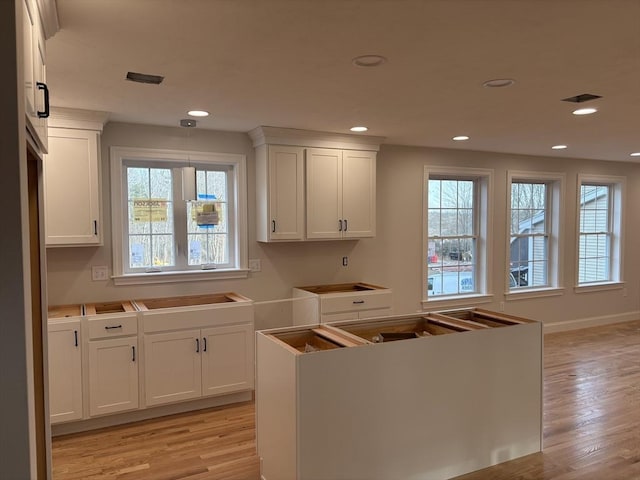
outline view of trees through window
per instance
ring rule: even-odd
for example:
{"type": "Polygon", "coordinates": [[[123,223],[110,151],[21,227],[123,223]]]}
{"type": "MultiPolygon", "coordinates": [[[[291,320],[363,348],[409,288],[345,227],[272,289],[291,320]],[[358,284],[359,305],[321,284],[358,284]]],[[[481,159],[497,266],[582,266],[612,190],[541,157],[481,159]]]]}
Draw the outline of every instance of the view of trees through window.
{"type": "Polygon", "coordinates": [[[513,181],[511,185],[510,253],[509,276],[509,288],[534,287],[548,286],[548,274],[549,255],[548,208],[547,184],[539,182],[513,181]]]}
{"type": "Polygon", "coordinates": [[[447,295],[475,292],[475,249],[477,237],[475,215],[475,184],[474,180],[456,179],[430,179],[428,181],[428,250],[427,254],[428,270],[428,296],[447,295]]]}
{"type": "Polygon", "coordinates": [[[179,198],[174,200],[174,192],[179,192],[181,187],[180,169],[161,167],[136,166],[126,166],[126,176],[128,215],[127,227],[129,270],[177,269],[213,265],[227,265],[230,261],[229,239],[228,174],[227,169],[209,170],[196,169],[196,177],[198,201],[185,202],[179,198]]]}

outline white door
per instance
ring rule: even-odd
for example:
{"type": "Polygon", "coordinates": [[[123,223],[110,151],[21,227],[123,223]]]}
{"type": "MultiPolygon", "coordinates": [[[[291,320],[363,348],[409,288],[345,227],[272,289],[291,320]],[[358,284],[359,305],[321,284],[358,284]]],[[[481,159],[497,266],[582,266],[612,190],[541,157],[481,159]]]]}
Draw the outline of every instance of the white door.
{"type": "Polygon", "coordinates": [[[203,344],[202,365],[203,395],[215,395],[251,389],[254,385],[254,330],[251,324],[236,325],[204,329],[202,330],[203,344]]]}
{"type": "Polygon", "coordinates": [[[307,239],[333,239],[342,238],[342,151],[331,149],[306,149],[307,205],[307,239]]]}
{"type": "Polygon", "coordinates": [[[278,146],[271,145],[268,152],[269,178],[269,205],[270,215],[269,236],[271,240],[302,240],[304,236],[304,154],[304,150],[300,147],[278,146]]]}
{"type": "Polygon", "coordinates": [[[97,143],[97,131],[50,128],[49,133],[49,152],[44,161],[45,214],[46,245],[95,245],[100,243],[99,200],[97,143]]]}
{"type": "Polygon", "coordinates": [[[89,403],[91,416],[119,412],[138,408],[138,376],[137,337],[126,337],[89,342],[89,403]]]}
{"type": "Polygon", "coordinates": [[[147,406],[169,403],[201,397],[201,347],[200,330],[187,330],[175,332],[144,335],[144,358],[145,398],[147,406]]]}
{"type": "Polygon", "coordinates": [[[48,356],[49,378],[49,405],[51,424],[73,420],[82,419],[82,381],[80,319],[72,321],[57,321],[48,325],[48,356]]]}
{"type": "Polygon", "coordinates": [[[342,173],[342,212],[344,224],[343,237],[349,238],[375,237],[376,221],[376,156],[375,152],[361,151],[345,151],[343,152],[342,173]]]}

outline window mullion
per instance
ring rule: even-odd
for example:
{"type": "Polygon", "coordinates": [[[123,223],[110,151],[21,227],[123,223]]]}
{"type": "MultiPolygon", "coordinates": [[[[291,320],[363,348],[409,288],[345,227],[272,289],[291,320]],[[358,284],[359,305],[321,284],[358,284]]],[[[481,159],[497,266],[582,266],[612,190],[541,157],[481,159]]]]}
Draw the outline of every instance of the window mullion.
{"type": "Polygon", "coordinates": [[[173,228],[174,232],[174,244],[176,260],[176,269],[181,270],[186,270],[188,266],[188,251],[187,228],[187,202],[182,200],[182,169],[174,169],[172,190],[174,199],[173,204],[174,224],[173,228]]]}

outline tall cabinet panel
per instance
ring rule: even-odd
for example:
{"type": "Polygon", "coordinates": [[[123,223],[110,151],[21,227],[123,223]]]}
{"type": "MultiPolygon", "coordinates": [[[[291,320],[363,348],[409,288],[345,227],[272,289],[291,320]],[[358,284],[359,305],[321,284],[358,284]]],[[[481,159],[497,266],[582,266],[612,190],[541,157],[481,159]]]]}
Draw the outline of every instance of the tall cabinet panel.
{"type": "Polygon", "coordinates": [[[300,240],[304,239],[304,148],[298,147],[271,145],[262,145],[257,149],[256,156],[257,192],[257,215],[258,219],[257,240],[265,242],[284,240],[289,241],[300,240]]]}
{"type": "Polygon", "coordinates": [[[81,327],[81,320],[62,320],[48,325],[49,377],[49,402],[51,423],[56,423],[81,419],[83,414],[82,409],[82,386],[81,327]]]}
{"type": "Polygon", "coordinates": [[[376,221],[376,156],[374,152],[345,150],[343,154],[342,171],[342,215],[344,220],[343,237],[348,238],[375,237],[376,221]]]}
{"type": "Polygon", "coordinates": [[[100,216],[98,138],[99,132],[92,130],[49,128],[49,152],[44,162],[45,210],[45,229],[47,246],[82,245],[100,245],[102,241],[100,216]]]}
{"type": "Polygon", "coordinates": [[[307,239],[336,239],[342,237],[342,151],[333,149],[307,149],[306,156],[307,178],[307,239]]]}

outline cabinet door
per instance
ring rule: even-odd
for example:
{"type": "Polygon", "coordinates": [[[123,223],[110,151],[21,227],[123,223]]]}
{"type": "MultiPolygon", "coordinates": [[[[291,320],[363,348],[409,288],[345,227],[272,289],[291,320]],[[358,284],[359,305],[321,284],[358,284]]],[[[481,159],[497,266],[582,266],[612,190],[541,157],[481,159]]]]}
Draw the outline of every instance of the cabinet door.
{"type": "Polygon", "coordinates": [[[144,360],[145,398],[147,406],[169,403],[201,397],[201,347],[200,330],[188,330],[176,332],[144,335],[144,360]]]}
{"type": "Polygon", "coordinates": [[[23,60],[24,82],[23,87],[25,99],[25,111],[28,122],[33,122],[35,115],[35,95],[34,72],[34,46],[35,14],[36,16],[35,7],[30,0],[23,0],[22,15],[23,56],[23,60]]]}
{"type": "Polygon", "coordinates": [[[119,412],[138,408],[138,375],[137,336],[120,338],[89,342],[89,407],[91,416],[119,412]]]}
{"type": "Polygon", "coordinates": [[[49,405],[51,424],[73,420],[82,419],[82,374],[81,359],[80,320],[64,321],[48,324],[48,357],[49,379],[49,405]]]}
{"type": "Polygon", "coordinates": [[[304,235],[304,167],[303,148],[298,147],[276,146],[270,145],[268,150],[269,186],[269,207],[270,215],[269,240],[302,240],[304,235]]]}
{"type": "Polygon", "coordinates": [[[101,243],[101,226],[99,220],[98,148],[98,131],[50,128],[49,133],[49,152],[43,163],[44,169],[46,240],[47,246],[66,245],[96,245],[101,243]]]}
{"type": "Polygon", "coordinates": [[[244,324],[222,327],[202,329],[203,344],[202,361],[203,395],[214,395],[228,393],[250,389],[254,387],[254,329],[252,324],[244,324]]]}
{"type": "Polygon", "coordinates": [[[342,166],[342,216],[344,224],[343,233],[343,238],[358,238],[375,236],[376,222],[376,152],[358,151],[344,151],[342,166]]]}
{"type": "Polygon", "coordinates": [[[342,151],[331,149],[306,149],[307,205],[307,239],[336,239],[342,237],[341,225],[342,217],[342,151]]]}
{"type": "MultiPolygon", "coordinates": [[[[38,26],[34,31],[33,45],[34,49],[33,77],[34,87],[38,82],[46,84],[46,72],[45,65],[46,51],[44,33],[38,17],[38,26]]],[[[44,93],[40,90],[36,89],[34,94],[35,96],[34,102],[36,111],[33,118],[33,123],[36,139],[43,152],[47,154],[48,148],[48,119],[45,117],[40,118],[36,112],[44,112],[46,108],[44,93]]]]}

